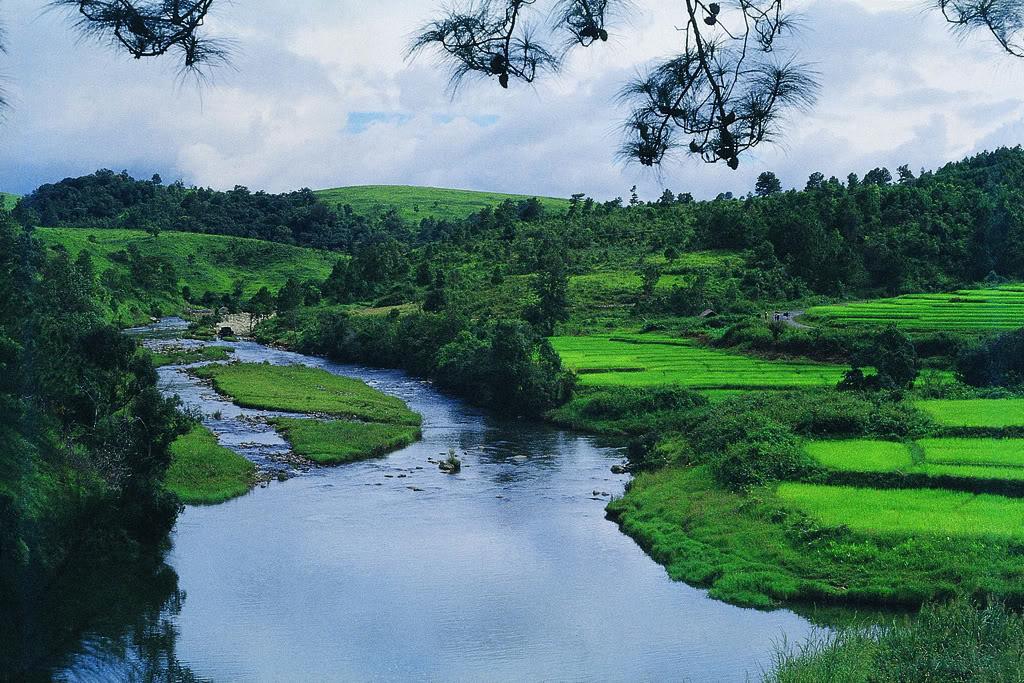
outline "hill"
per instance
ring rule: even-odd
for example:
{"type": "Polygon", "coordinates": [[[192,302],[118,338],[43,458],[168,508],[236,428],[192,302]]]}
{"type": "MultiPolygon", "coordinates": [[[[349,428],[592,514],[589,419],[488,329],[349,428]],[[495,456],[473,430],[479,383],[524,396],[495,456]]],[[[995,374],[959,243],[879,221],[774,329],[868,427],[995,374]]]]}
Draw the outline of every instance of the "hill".
{"type": "MultiPolygon", "coordinates": [[[[96,279],[108,290],[115,290],[119,308],[106,313],[107,318],[135,322],[144,319],[157,310],[164,315],[178,314],[190,304],[182,297],[182,287],[189,287],[193,304],[199,305],[207,291],[220,298],[240,284],[243,296],[250,297],[264,285],[275,293],[291,276],[301,281],[326,279],[339,256],[328,252],[245,238],[188,233],[162,233],[156,239],[142,231],[111,229],[39,228],[34,233],[47,248],[60,244],[75,258],[85,249],[91,254],[96,279]],[[133,266],[133,259],[149,259],[142,270],[151,272],[153,282],[147,285],[133,266]]],[[[204,305],[221,305],[208,300],[204,305]]]]}
{"type": "MultiPolygon", "coordinates": [[[[319,190],[314,193],[321,199],[335,206],[350,205],[356,214],[367,214],[376,206],[395,207],[403,219],[416,222],[425,217],[451,220],[464,218],[488,206],[496,206],[507,200],[524,201],[532,196],[425,187],[390,185],[368,185],[319,190]]],[[[537,197],[547,213],[556,214],[566,211],[569,206],[569,200],[547,197],[537,197]]]]}
{"type": "Polygon", "coordinates": [[[0,192],[0,205],[4,209],[9,211],[9,210],[13,209],[21,195],[0,192]]]}

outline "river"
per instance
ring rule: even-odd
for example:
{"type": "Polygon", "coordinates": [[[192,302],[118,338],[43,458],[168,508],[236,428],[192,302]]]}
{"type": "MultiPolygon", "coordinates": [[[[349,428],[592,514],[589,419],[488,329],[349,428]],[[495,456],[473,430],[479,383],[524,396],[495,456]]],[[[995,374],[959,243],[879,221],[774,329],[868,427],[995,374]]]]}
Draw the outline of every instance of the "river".
{"type": "MultiPolygon", "coordinates": [[[[603,513],[609,496],[621,496],[626,478],[609,472],[622,458],[621,445],[532,423],[491,418],[401,372],[341,365],[244,341],[231,344],[238,360],[276,364],[300,363],[365,380],[376,389],[401,397],[423,417],[423,440],[386,457],[332,468],[313,468],[218,506],[189,506],[179,519],[165,563],[177,574],[177,586],[148,627],[165,635],[157,656],[137,652],[147,647],[129,644],[117,657],[88,639],[58,677],[70,680],[105,680],[156,669],[156,678],[227,681],[334,680],[603,680],[733,681],[760,678],[777,643],[803,641],[814,628],[803,618],[787,610],[767,612],[734,607],[708,598],[704,591],[674,581],[603,513]],[[459,475],[445,475],[429,461],[454,448],[464,464],[459,475]]],[[[176,368],[160,369],[160,388],[200,407],[221,443],[270,468],[288,447],[271,429],[238,417],[266,414],[234,407],[176,368]]],[[[181,323],[169,321],[138,333],[151,340],[176,336],[181,323]]]]}

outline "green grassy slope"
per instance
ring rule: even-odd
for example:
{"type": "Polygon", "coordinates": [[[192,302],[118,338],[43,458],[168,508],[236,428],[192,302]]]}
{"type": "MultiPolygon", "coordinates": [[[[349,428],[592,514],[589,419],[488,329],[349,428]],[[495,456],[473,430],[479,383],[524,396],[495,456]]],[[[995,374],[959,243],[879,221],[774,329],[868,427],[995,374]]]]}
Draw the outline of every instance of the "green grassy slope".
{"type": "MultiPolygon", "coordinates": [[[[88,250],[92,256],[97,278],[108,268],[128,275],[128,267],[111,259],[111,255],[134,243],[143,255],[156,255],[166,259],[173,265],[181,286],[187,285],[197,297],[206,291],[229,293],[237,280],[243,283],[245,296],[250,296],[264,286],[276,291],[292,276],[301,280],[326,278],[339,256],[332,253],[251,239],[190,233],[165,232],[154,238],[140,231],[62,228],[38,228],[34,234],[47,246],[61,244],[75,257],[83,250],[88,250]]],[[[150,302],[157,304],[165,315],[178,314],[186,304],[180,295],[165,293],[153,299],[126,301],[121,314],[135,320],[138,316],[126,312],[135,309],[148,314],[150,302]]]]}
{"type": "Polygon", "coordinates": [[[6,210],[10,210],[13,209],[21,195],[0,192],[0,207],[6,210]]]}
{"type": "MultiPolygon", "coordinates": [[[[488,206],[496,206],[507,199],[518,200],[530,199],[530,195],[519,195],[424,187],[389,185],[367,185],[318,190],[316,194],[323,200],[336,205],[349,204],[356,213],[368,213],[375,205],[394,206],[404,219],[417,222],[424,217],[455,219],[464,218],[488,206]]],[[[568,200],[548,197],[537,197],[548,213],[556,214],[566,210],[569,204],[568,200]]]]}

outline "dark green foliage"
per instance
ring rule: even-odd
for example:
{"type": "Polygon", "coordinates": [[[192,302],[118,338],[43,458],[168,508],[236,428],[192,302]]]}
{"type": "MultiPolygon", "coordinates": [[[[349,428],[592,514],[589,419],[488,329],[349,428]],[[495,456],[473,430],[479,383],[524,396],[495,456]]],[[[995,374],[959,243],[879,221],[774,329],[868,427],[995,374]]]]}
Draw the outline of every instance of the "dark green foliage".
{"type": "Polygon", "coordinates": [[[955,361],[957,376],[964,383],[977,387],[1011,387],[1024,385],[1024,327],[997,336],[979,343],[960,352],[955,361]]]}
{"type": "Polygon", "coordinates": [[[562,368],[561,361],[546,339],[537,336],[531,326],[522,321],[502,319],[474,324],[453,314],[416,313],[397,317],[387,316],[351,317],[345,314],[323,313],[300,334],[299,347],[303,351],[327,356],[335,360],[403,369],[413,374],[431,378],[441,387],[468,398],[474,402],[510,415],[537,416],[568,401],[575,385],[575,375],[562,368]]]}
{"type": "Polygon", "coordinates": [[[0,307],[0,403],[0,523],[0,610],[19,609],[18,602],[34,600],[38,592],[71,564],[88,564],[101,555],[126,556],[164,541],[181,507],[176,497],[162,489],[163,478],[170,461],[169,443],[191,426],[191,420],[180,414],[177,401],[164,399],[156,389],[156,375],[148,355],[139,353],[135,342],[100,320],[90,259],[82,256],[73,263],[65,250],[45,256],[28,234],[16,232],[0,215],[0,290],[6,292],[0,307]]]}
{"type": "Polygon", "coordinates": [[[909,336],[894,324],[890,324],[884,329],[876,333],[870,346],[855,354],[851,360],[852,368],[838,385],[840,390],[869,391],[877,391],[881,389],[902,390],[912,388],[920,370],[920,363],[914,345],[909,336]],[[860,367],[874,366],[878,374],[868,376],[864,375],[860,367]]]}

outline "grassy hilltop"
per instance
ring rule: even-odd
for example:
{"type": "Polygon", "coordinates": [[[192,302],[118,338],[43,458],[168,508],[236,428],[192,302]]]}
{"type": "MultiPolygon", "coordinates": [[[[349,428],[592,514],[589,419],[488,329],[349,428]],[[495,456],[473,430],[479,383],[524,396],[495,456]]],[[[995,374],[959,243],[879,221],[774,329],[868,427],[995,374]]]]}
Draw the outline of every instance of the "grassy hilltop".
{"type": "MultiPolygon", "coordinates": [[[[403,219],[416,222],[425,217],[440,219],[461,219],[488,206],[493,207],[507,200],[519,201],[529,199],[531,195],[520,195],[425,187],[393,185],[366,185],[319,190],[314,193],[329,204],[340,206],[348,203],[356,213],[368,213],[376,206],[395,207],[403,219]]],[[[568,200],[548,197],[537,197],[547,212],[556,214],[565,211],[569,204],[568,200]]]]}

